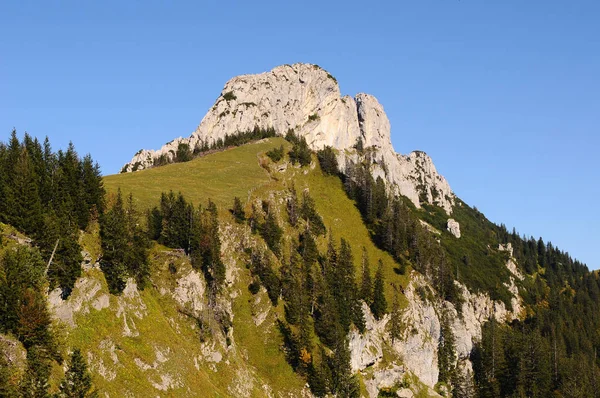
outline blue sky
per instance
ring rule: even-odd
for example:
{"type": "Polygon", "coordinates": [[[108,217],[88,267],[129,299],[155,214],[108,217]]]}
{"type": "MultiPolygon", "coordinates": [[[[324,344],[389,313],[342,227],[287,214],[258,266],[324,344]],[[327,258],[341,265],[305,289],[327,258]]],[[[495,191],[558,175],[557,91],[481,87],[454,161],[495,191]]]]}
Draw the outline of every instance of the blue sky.
{"type": "Polygon", "coordinates": [[[344,95],[365,92],[375,95],[384,106],[392,124],[392,139],[395,149],[404,154],[416,149],[427,151],[458,196],[480,209],[493,221],[552,242],[594,268],[600,268],[599,166],[600,118],[600,1],[553,1],[412,0],[382,2],[346,1],[260,2],[201,1],[99,2],[4,2],[0,3],[0,139],[6,140],[13,127],[39,137],[48,135],[57,150],[72,140],[81,154],[90,152],[106,174],[115,173],[139,148],[156,148],[175,137],[190,135],[212,104],[227,80],[238,74],[263,72],[283,63],[316,62],[337,77],[344,95]]]}

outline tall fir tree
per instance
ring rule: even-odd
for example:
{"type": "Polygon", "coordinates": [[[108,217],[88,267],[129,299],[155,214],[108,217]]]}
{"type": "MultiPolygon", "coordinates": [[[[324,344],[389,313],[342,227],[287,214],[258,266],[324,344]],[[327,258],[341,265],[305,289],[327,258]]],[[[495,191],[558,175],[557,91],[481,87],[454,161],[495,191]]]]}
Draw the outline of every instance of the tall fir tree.
{"type": "Polygon", "coordinates": [[[384,286],[383,263],[381,258],[378,263],[378,268],[375,277],[373,292],[373,301],[371,305],[371,310],[376,319],[381,319],[387,310],[387,302],[385,296],[384,286]]]}
{"type": "Polygon", "coordinates": [[[93,398],[98,397],[98,393],[93,387],[92,378],[84,358],[80,350],[76,348],[71,354],[68,368],[62,381],[59,388],[58,398],[93,398]]]}
{"type": "Polygon", "coordinates": [[[127,243],[127,231],[126,216],[121,191],[118,190],[116,198],[111,208],[107,210],[101,218],[100,228],[101,244],[103,254],[100,263],[101,268],[105,275],[110,292],[114,294],[120,294],[125,287],[127,274],[127,270],[125,264],[125,256],[128,250],[127,243]]]}
{"type": "Polygon", "coordinates": [[[368,305],[372,304],[373,298],[373,283],[371,277],[370,266],[367,252],[365,247],[363,247],[362,256],[362,262],[361,266],[362,270],[362,277],[360,291],[360,298],[368,305]]]}

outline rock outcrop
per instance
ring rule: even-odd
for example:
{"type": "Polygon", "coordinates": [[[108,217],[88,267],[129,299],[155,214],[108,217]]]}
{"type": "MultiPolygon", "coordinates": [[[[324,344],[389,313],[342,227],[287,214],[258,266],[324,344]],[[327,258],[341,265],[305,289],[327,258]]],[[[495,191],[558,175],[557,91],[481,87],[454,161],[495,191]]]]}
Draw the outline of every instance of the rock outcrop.
{"type": "Polygon", "coordinates": [[[382,105],[373,96],[361,93],[353,97],[341,95],[336,79],[325,70],[316,65],[306,64],[276,66],[272,71],[259,74],[237,76],[228,81],[215,103],[189,138],[177,138],[158,150],[140,150],[123,169],[124,173],[152,167],[155,160],[162,156],[170,162],[174,159],[180,144],[187,144],[191,150],[206,144],[210,145],[225,137],[252,130],[256,127],[263,129],[273,128],[277,134],[283,135],[292,128],[297,134],[305,137],[311,148],[316,150],[329,146],[339,150],[342,170],[345,164],[345,158],[356,159],[357,155],[354,146],[361,140],[374,162],[373,175],[381,175],[394,192],[407,196],[417,207],[423,201],[441,206],[450,214],[454,203],[454,195],[445,179],[438,173],[429,156],[419,151],[406,155],[397,154],[392,147],[390,135],[390,124],[382,105]]]}
{"type": "Polygon", "coordinates": [[[447,230],[453,235],[457,238],[460,238],[461,236],[460,228],[460,224],[455,220],[451,218],[447,220],[447,230]]]}

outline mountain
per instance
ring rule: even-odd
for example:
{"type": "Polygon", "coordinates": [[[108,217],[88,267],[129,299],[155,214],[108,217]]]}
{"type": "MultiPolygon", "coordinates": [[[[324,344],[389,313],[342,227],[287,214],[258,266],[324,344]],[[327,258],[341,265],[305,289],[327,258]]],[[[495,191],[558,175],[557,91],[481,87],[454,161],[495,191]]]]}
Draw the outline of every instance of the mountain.
{"type": "Polygon", "coordinates": [[[398,397],[598,396],[599,365],[595,352],[600,346],[600,277],[542,238],[525,237],[494,224],[455,195],[424,152],[396,155],[390,140],[390,126],[382,106],[371,96],[341,97],[335,78],[316,65],[280,66],[267,73],[232,78],[190,138],[178,138],[157,151],[142,150],[116,175],[101,177],[90,156],[80,159],[73,147],[57,153],[27,135],[20,143],[15,134],[0,150],[0,395],[13,396],[64,392],[79,348],[91,379],[102,396],[345,397],[398,397]]]}
{"type": "Polygon", "coordinates": [[[215,103],[189,138],[177,138],[156,151],[150,150],[140,150],[122,170],[128,172],[149,168],[163,155],[169,163],[175,160],[179,145],[184,144],[197,151],[205,145],[211,145],[221,139],[258,128],[264,130],[272,128],[279,135],[283,136],[291,129],[298,135],[304,137],[311,148],[315,150],[330,146],[338,150],[338,162],[344,170],[346,157],[355,161],[354,148],[361,140],[362,146],[372,149],[371,156],[375,161],[371,171],[374,176],[383,176],[393,191],[407,197],[419,208],[421,198],[429,203],[435,202],[450,214],[454,196],[445,178],[438,174],[429,156],[422,152],[413,152],[409,155],[396,154],[392,146],[390,136],[390,124],[382,105],[373,96],[361,93],[353,97],[341,95],[336,78],[317,65],[307,64],[295,64],[276,67],[272,71],[254,75],[242,75],[228,81],[215,103]]]}

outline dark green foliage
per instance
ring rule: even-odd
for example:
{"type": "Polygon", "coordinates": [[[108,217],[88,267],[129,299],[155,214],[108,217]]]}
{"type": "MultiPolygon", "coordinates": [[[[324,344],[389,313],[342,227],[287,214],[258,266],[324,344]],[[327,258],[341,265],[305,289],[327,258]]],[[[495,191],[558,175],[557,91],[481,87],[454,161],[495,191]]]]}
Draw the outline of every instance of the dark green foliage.
{"type": "Polygon", "coordinates": [[[281,279],[282,294],[285,301],[285,309],[286,321],[291,324],[298,324],[303,317],[305,308],[303,305],[304,296],[307,292],[303,291],[302,286],[302,271],[301,258],[297,251],[292,247],[289,263],[284,263],[280,269],[281,279]]]}
{"type": "Polygon", "coordinates": [[[259,281],[254,280],[254,281],[249,284],[248,287],[249,290],[251,294],[255,295],[256,294],[260,291],[260,286],[261,286],[259,281]]]}
{"type": "Polygon", "coordinates": [[[0,328],[4,333],[11,332],[15,333],[18,326],[19,318],[18,310],[24,299],[25,292],[30,289],[38,290],[42,288],[45,266],[38,250],[20,246],[15,250],[7,251],[0,259],[0,328]]]}
{"type": "Polygon", "coordinates": [[[330,288],[333,290],[333,294],[338,307],[339,318],[342,329],[346,335],[352,322],[362,333],[365,326],[364,317],[359,299],[355,279],[355,271],[354,262],[350,246],[345,239],[341,239],[339,253],[335,256],[336,260],[335,267],[331,270],[332,274],[330,278],[331,282],[330,288]]]}
{"type": "Polygon", "coordinates": [[[314,121],[318,119],[319,119],[319,117],[317,113],[315,113],[310,115],[309,114],[308,120],[310,121],[314,121]]]}
{"type": "Polygon", "coordinates": [[[239,197],[234,197],[233,209],[231,211],[237,223],[243,223],[245,220],[245,214],[243,206],[239,197]]]}
{"type": "Polygon", "coordinates": [[[202,271],[213,295],[219,292],[225,280],[225,266],[221,259],[221,243],[219,233],[218,211],[216,205],[209,199],[207,207],[204,211],[200,208],[191,215],[192,225],[189,238],[190,243],[190,254],[193,267],[202,271]]]}
{"type": "MultiPolygon", "coordinates": [[[[238,132],[232,135],[226,134],[224,138],[220,138],[212,142],[204,141],[200,140],[194,148],[190,148],[188,143],[179,143],[177,151],[171,151],[172,156],[170,157],[165,154],[153,159],[153,167],[162,166],[175,162],[186,162],[209,152],[221,150],[229,147],[240,146],[247,143],[276,136],[275,130],[272,128],[263,129],[256,126],[254,129],[243,132],[238,132]]],[[[136,163],[131,170],[136,171],[138,165],[136,163]]],[[[125,172],[124,168],[121,172],[125,172]]]]}
{"type": "Polygon", "coordinates": [[[252,253],[251,258],[251,265],[250,269],[253,275],[259,276],[260,281],[267,291],[269,297],[273,305],[277,305],[281,290],[281,284],[279,278],[273,269],[270,259],[265,254],[256,252],[258,253],[252,253]]]}
{"type": "Polygon", "coordinates": [[[373,301],[373,283],[371,277],[370,267],[367,252],[365,247],[363,247],[362,262],[361,266],[362,272],[362,276],[360,290],[360,297],[367,305],[371,305],[373,301]]]}
{"type": "Polygon", "coordinates": [[[279,148],[275,148],[266,152],[266,155],[274,162],[279,162],[284,156],[284,148],[282,144],[279,148]]]}
{"type": "Polygon", "coordinates": [[[311,163],[312,157],[312,152],[309,147],[304,136],[296,136],[292,131],[291,135],[288,131],[288,135],[286,135],[286,140],[290,135],[290,139],[293,144],[292,150],[288,154],[293,165],[294,164],[299,163],[302,167],[307,166],[311,163]]]}
{"type": "Polygon", "coordinates": [[[355,145],[354,146],[354,147],[360,155],[364,153],[364,142],[362,138],[362,136],[359,136],[355,145]]]}
{"type": "Polygon", "coordinates": [[[271,251],[277,255],[280,255],[281,251],[280,243],[283,233],[283,231],[279,225],[273,209],[269,207],[264,223],[259,226],[259,230],[261,235],[267,244],[271,251]]]}
{"type": "Polygon", "coordinates": [[[152,210],[151,217],[148,223],[152,228],[156,228],[160,225],[160,232],[153,231],[150,236],[154,238],[158,235],[158,241],[163,244],[170,247],[183,249],[188,253],[190,250],[190,235],[193,222],[193,206],[187,202],[180,192],[177,196],[171,190],[168,194],[162,192],[159,207],[152,210]]]}
{"type": "Polygon", "coordinates": [[[175,162],[186,162],[192,160],[193,156],[192,150],[190,148],[188,144],[183,143],[179,143],[175,156],[175,162]]]}
{"type": "MultiPolygon", "coordinates": [[[[397,197],[388,199],[385,184],[381,178],[374,180],[369,171],[369,162],[360,164],[348,164],[344,185],[347,194],[356,201],[359,209],[375,243],[380,247],[390,253],[400,265],[397,269],[397,273],[405,273],[406,261],[410,261],[415,269],[425,275],[433,283],[441,297],[456,304],[460,304],[462,299],[454,282],[453,264],[449,264],[445,257],[444,247],[439,244],[431,233],[422,227],[416,215],[417,211],[410,201],[397,197]]],[[[507,290],[504,285],[495,286],[496,290],[507,290]]]]}
{"type": "Polygon", "coordinates": [[[335,152],[331,146],[326,146],[317,152],[317,157],[319,161],[321,169],[325,174],[332,175],[336,175],[339,173],[339,169],[337,159],[335,152]]]}
{"type": "Polygon", "coordinates": [[[299,214],[301,218],[305,220],[307,224],[307,228],[316,236],[323,235],[326,233],[326,229],[322,219],[316,210],[314,199],[309,195],[308,191],[303,191],[303,199],[299,214]]]}
{"type": "Polygon", "coordinates": [[[26,348],[37,347],[49,358],[60,359],[54,337],[51,332],[50,327],[52,322],[47,307],[44,283],[44,272],[45,266],[37,249],[20,246],[13,250],[7,251],[0,259],[0,329],[2,333],[14,333],[26,348]]]}
{"type": "Polygon", "coordinates": [[[19,388],[21,397],[34,398],[48,398],[51,396],[48,392],[49,385],[48,381],[50,376],[51,368],[51,363],[43,350],[37,347],[33,347],[27,350],[27,368],[25,374],[21,380],[19,388]]]}
{"type": "Polygon", "coordinates": [[[387,302],[385,296],[384,287],[383,266],[383,262],[379,259],[378,268],[375,277],[373,289],[373,301],[371,305],[371,309],[374,315],[377,320],[381,319],[387,311],[387,302]]]}
{"type": "Polygon", "coordinates": [[[394,285],[394,293],[391,312],[390,315],[390,334],[393,344],[397,340],[401,338],[401,317],[399,299],[398,294],[398,289],[394,285]]]}
{"type": "Polygon", "coordinates": [[[298,219],[298,203],[297,194],[293,184],[289,191],[290,194],[287,200],[287,207],[286,205],[290,225],[294,227],[297,225],[298,219]]]}
{"type": "Polygon", "coordinates": [[[71,398],[86,398],[97,397],[98,393],[93,388],[92,379],[84,358],[79,349],[75,349],[71,355],[68,368],[64,378],[60,385],[59,390],[58,397],[71,398]]]}
{"type": "Polygon", "coordinates": [[[298,137],[293,129],[288,129],[288,130],[285,135],[285,140],[291,143],[297,143],[299,138],[298,137]]]}
{"type": "Polygon", "coordinates": [[[277,322],[279,330],[283,338],[284,349],[284,353],[288,362],[295,370],[299,367],[300,363],[300,350],[299,343],[291,328],[278,318],[277,322]]]}
{"type": "MultiPolygon", "coordinates": [[[[452,216],[461,226],[461,238],[457,239],[449,233],[444,233],[440,235],[441,244],[445,252],[444,261],[446,275],[443,282],[446,288],[446,295],[455,295],[451,282],[446,278],[455,279],[458,272],[460,282],[464,284],[473,291],[488,292],[493,299],[502,301],[511,309],[510,299],[511,295],[504,283],[508,283],[510,273],[504,265],[506,261],[506,254],[497,250],[498,242],[497,227],[487,220],[483,214],[458,199],[452,216]]],[[[445,231],[448,217],[442,209],[436,206],[424,205],[420,215],[423,219],[441,231],[445,231]]]]}
{"type": "Polygon", "coordinates": [[[109,289],[112,294],[120,294],[125,287],[127,274],[125,259],[128,248],[128,237],[125,211],[121,193],[119,189],[114,205],[108,209],[100,220],[100,229],[101,245],[103,254],[100,262],[100,266],[105,275],[109,289]]]}
{"type": "Polygon", "coordinates": [[[66,216],[59,217],[52,211],[44,216],[43,224],[44,228],[39,240],[41,252],[44,258],[50,258],[56,246],[56,250],[47,274],[51,287],[59,286],[62,290],[62,296],[66,299],[70,294],[74,286],[77,279],[81,274],[81,249],[78,243],[79,235],[79,231],[76,225],[70,224],[66,216]]]}
{"type": "Polygon", "coordinates": [[[37,139],[33,139],[26,133],[21,143],[14,129],[8,144],[0,143],[0,220],[13,226],[33,238],[45,261],[49,260],[57,240],[59,244],[48,273],[51,288],[57,286],[61,287],[64,299],[69,295],[80,272],[81,249],[78,243],[79,230],[86,228],[91,218],[104,211],[104,191],[100,170],[89,155],[80,160],[71,142],[67,150],[54,153],[47,138],[42,146],[37,139]]]}
{"type": "Polygon", "coordinates": [[[149,266],[148,250],[150,245],[146,231],[139,226],[139,217],[133,202],[133,196],[129,196],[126,209],[119,189],[113,205],[105,213],[100,220],[100,229],[101,245],[103,253],[100,265],[105,275],[111,294],[120,294],[125,287],[127,277],[135,278],[139,288],[143,289],[148,281],[150,273],[149,266]]]}
{"type": "Polygon", "coordinates": [[[0,355],[0,397],[11,398],[17,398],[19,395],[17,387],[13,379],[13,370],[9,366],[9,364],[4,355],[0,355]]]}
{"type": "Polygon", "coordinates": [[[237,98],[233,92],[234,91],[230,91],[223,94],[223,99],[225,99],[227,101],[236,100],[237,98]]]}
{"type": "Polygon", "coordinates": [[[337,396],[348,398],[360,397],[360,387],[357,377],[351,374],[350,363],[350,355],[347,338],[339,339],[334,349],[333,355],[330,361],[330,365],[332,378],[331,392],[337,396]]]}
{"type": "Polygon", "coordinates": [[[148,231],[148,235],[150,239],[158,241],[161,236],[163,225],[163,219],[161,210],[157,207],[155,207],[151,210],[148,210],[146,214],[147,220],[148,231]]]}
{"type": "Polygon", "coordinates": [[[454,350],[455,341],[452,329],[448,315],[445,310],[442,310],[440,322],[440,336],[438,342],[438,367],[440,371],[438,380],[445,382],[450,382],[456,371],[455,367],[456,357],[455,348],[454,350]]]}

